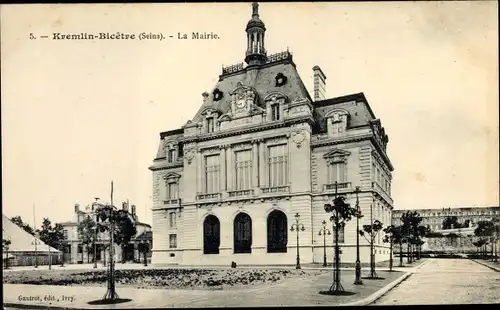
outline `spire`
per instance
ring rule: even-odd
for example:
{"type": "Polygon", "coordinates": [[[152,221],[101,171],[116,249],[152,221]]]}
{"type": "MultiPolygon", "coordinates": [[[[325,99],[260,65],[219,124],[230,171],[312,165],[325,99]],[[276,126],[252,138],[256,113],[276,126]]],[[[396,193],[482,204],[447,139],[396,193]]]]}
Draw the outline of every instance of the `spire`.
{"type": "Polygon", "coordinates": [[[259,6],[257,2],[253,2],[252,5],[252,17],[257,17],[257,18],[259,17],[258,12],[258,6],[259,6]]]}
{"type": "Polygon", "coordinates": [[[259,6],[257,2],[252,3],[252,17],[247,24],[246,28],[247,36],[247,48],[245,60],[249,65],[265,63],[267,58],[265,49],[264,44],[265,31],[266,31],[265,25],[259,16],[258,7],[259,6]]]}

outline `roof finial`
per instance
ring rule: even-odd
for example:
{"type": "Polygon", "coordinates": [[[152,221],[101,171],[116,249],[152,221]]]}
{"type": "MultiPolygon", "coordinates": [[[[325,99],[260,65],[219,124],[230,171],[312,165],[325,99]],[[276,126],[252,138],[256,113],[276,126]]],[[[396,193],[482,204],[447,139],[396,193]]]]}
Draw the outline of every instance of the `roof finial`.
{"type": "Polygon", "coordinates": [[[256,16],[260,15],[258,13],[258,6],[259,6],[257,2],[253,2],[252,5],[252,16],[256,16]]]}

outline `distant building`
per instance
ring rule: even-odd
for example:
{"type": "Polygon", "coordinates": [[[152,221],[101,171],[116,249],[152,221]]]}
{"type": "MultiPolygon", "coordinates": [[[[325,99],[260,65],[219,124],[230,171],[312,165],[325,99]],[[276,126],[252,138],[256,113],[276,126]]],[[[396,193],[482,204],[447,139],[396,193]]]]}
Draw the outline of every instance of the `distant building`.
{"type": "Polygon", "coordinates": [[[8,266],[34,266],[36,261],[38,265],[49,265],[49,257],[51,257],[51,263],[56,264],[60,263],[61,255],[61,251],[49,246],[14,223],[6,216],[2,214],[2,238],[7,239],[11,241],[8,251],[2,251],[3,261],[5,267],[5,260],[8,259],[8,266]]]}
{"type": "Polygon", "coordinates": [[[500,206],[491,206],[489,207],[459,207],[453,208],[431,209],[422,209],[400,210],[393,210],[393,216],[392,221],[393,225],[398,225],[402,224],[401,219],[402,214],[408,211],[417,211],[423,219],[421,225],[429,225],[432,231],[438,231],[442,230],[443,221],[448,217],[456,216],[459,223],[463,224],[468,220],[470,224],[469,227],[473,227],[480,221],[490,220],[494,217],[500,217],[500,206]]]}
{"type": "MultiPolygon", "coordinates": [[[[390,224],[393,205],[391,189],[393,167],[387,153],[388,137],[380,120],[375,115],[363,93],[331,98],[325,98],[325,73],[317,66],[313,66],[314,94],[309,94],[297,70],[291,53],[286,51],[268,55],[265,48],[266,27],[259,16],[258,5],[254,2],[252,15],[245,28],[247,40],[245,62],[224,68],[211,92],[202,94],[199,110],[183,127],[160,133],[159,148],[150,169],[153,177],[153,231],[155,242],[152,259],[154,264],[230,265],[233,260],[238,264],[295,264],[297,243],[296,231],[289,231],[298,213],[305,230],[300,232],[300,258],[303,263],[321,263],[323,259],[323,236],[318,235],[325,219],[329,230],[333,232],[330,216],[324,209],[324,204],[333,200],[337,184],[338,194],[345,197],[354,208],[356,201],[355,188],[360,186],[359,201],[364,216],[359,224],[369,224],[371,209],[374,217],[386,225],[390,224]]],[[[343,261],[354,262],[356,255],[356,220],[351,220],[340,232],[339,240],[343,261]]],[[[389,260],[389,246],[383,243],[382,233],[375,240],[376,261],[389,260]]],[[[368,262],[370,248],[365,240],[361,238],[361,259],[368,262]]],[[[333,255],[333,234],[326,237],[327,255],[331,263],[333,255]]]]}
{"type": "MultiPolygon", "coordinates": [[[[74,213],[74,217],[72,221],[58,223],[63,226],[63,231],[65,240],[64,255],[65,262],[70,263],[86,263],[93,262],[93,248],[87,249],[87,246],[83,244],[79,236],[78,231],[79,223],[83,221],[86,217],[91,217],[95,222],[97,217],[94,210],[95,202],[85,207],[82,211],[77,203],[75,206],[74,213]]],[[[149,250],[152,246],[152,240],[151,225],[140,222],[136,212],[136,207],[132,204],[130,212],[136,224],[137,234],[123,251],[121,247],[117,245],[114,246],[115,259],[120,262],[124,257],[126,261],[143,261],[143,255],[140,251],[140,243],[145,242],[149,243],[149,250]]],[[[97,233],[96,252],[96,261],[101,262],[109,260],[109,234],[108,231],[97,233]]],[[[128,203],[124,202],[121,207],[129,211],[128,203]]]]}

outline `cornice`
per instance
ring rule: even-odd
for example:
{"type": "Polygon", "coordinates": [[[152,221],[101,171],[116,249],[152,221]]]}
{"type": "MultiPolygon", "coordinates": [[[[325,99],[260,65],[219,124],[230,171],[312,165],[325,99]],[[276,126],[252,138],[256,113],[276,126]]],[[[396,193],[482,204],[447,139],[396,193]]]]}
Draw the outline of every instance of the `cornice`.
{"type": "Polygon", "coordinates": [[[377,140],[376,140],[374,136],[371,136],[370,139],[372,143],[375,147],[379,153],[379,154],[383,160],[387,165],[388,166],[390,171],[394,171],[394,168],[391,162],[386,153],[381,147],[377,140]]]}
{"type": "Polygon", "coordinates": [[[280,128],[287,127],[294,124],[306,122],[311,125],[314,123],[314,119],[310,116],[302,116],[291,119],[288,119],[280,122],[266,123],[244,128],[240,128],[228,129],[224,131],[188,137],[181,138],[180,141],[184,143],[193,142],[197,142],[218,139],[227,137],[236,136],[248,133],[257,132],[276,128],[280,128]]]}
{"type": "Polygon", "coordinates": [[[311,148],[315,148],[318,147],[331,145],[342,144],[353,142],[357,142],[369,140],[371,139],[371,134],[363,134],[365,135],[361,135],[348,137],[337,138],[339,137],[331,138],[330,138],[320,141],[312,141],[311,144],[311,148]]]}
{"type": "Polygon", "coordinates": [[[183,161],[178,161],[174,163],[162,163],[158,161],[157,161],[152,165],[147,168],[152,171],[166,170],[174,168],[182,168],[183,166],[183,161]]]}

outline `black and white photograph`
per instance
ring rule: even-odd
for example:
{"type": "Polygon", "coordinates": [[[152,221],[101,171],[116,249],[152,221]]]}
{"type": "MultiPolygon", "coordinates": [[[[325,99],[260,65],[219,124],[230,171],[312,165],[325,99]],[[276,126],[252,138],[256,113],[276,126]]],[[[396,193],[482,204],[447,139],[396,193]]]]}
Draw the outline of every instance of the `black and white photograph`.
{"type": "Polygon", "coordinates": [[[3,309],[154,309],[185,308],[500,304],[500,242],[498,1],[404,1],[128,3],[98,4],[0,4],[3,309]]]}

